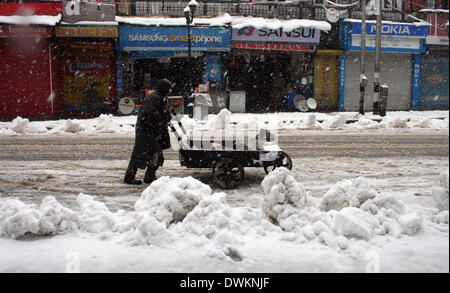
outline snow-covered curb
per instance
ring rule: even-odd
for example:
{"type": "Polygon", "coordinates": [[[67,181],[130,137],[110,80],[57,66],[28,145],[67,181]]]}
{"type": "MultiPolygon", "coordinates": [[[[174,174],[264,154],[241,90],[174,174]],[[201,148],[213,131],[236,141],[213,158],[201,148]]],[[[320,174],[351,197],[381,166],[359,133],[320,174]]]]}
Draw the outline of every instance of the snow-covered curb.
{"type": "MultiPolygon", "coordinates": [[[[449,127],[449,111],[411,111],[409,112],[388,112],[387,116],[383,117],[368,114],[363,116],[353,112],[325,113],[303,113],[295,112],[262,114],[232,113],[229,119],[230,126],[254,126],[258,128],[268,128],[280,130],[350,130],[389,130],[406,129],[413,131],[426,129],[447,131],[449,127]]],[[[0,135],[36,135],[87,134],[130,135],[134,134],[134,125],[136,121],[136,116],[124,116],[118,117],[111,115],[103,115],[93,119],[66,119],[46,121],[36,121],[30,122],[27,118],[18,117],[10,122],[0,122],[0,135]]],[[[209,129],[215,125],[218,115],[210,114],[207,121],[200,121],[188,118],[185,114],[181,120],[185,127],[189,129],[209,129]]]]}

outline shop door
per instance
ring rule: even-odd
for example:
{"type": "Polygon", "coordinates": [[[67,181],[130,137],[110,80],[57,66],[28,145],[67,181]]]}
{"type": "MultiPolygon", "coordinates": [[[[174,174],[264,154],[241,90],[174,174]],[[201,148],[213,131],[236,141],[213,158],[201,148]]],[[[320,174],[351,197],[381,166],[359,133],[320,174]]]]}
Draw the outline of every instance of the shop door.
{"type": "MultiPolygon", "coordinates": [[[[389,93],[387,106],[387,110],[410,110],[411,98],[412,62],[412,55],[401,53],[383,53],[381,57],[381,84],[387,84],[389,87],[389,93]]],[[[360,87],[359,81],[360,75],[360,52],[348,52],[346,57],[345,70],[345,89],[344,106],[346,111],[359,111],[360,87]]],[[[365,97],[365,109],[372,112],[373,106],[373,84],[375,60],[375,56],[374,52],[366,52],[366,75],[368,78],[368,86],[365,97]]]]}
{"type": "MultiPolygon", "coordinates": [[[[314,59],[314,97],[318,104],[318,110],[337,110],[338,106],[339,84],[339,57],[334,51],[330,52],[323,52],[321,55],[320,49],[314,59]]],[[[335,51],[340,53],[340,51],[335,51]]]]}
{"type": "Polygon", "coordinates": [[[8,39],[0,40],[0,55],[2,59],[0,63],[0,116],[8,117],[21,116],[35,116],[52,114],[51,85],[49,59],[49,44],[46,39],[30,38],[23,38],[19,39],[8,39]]]}
{"type": "Polygon", "coordinates": [[[449,61],[448,50],[430,50],[428,54],[422,56],[420,88],[419,93],[419,109],[423,110],[428,109],[449,109],[449,61]]]}

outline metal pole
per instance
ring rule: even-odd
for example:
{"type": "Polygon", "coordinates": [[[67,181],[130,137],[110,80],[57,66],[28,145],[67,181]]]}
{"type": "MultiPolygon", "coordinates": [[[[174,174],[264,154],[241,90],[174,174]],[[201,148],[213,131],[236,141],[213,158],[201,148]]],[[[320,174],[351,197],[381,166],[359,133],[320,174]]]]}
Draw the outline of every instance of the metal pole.
{"type": "Polygon", "coordinates": [[[374,83],[374,87],[373,110],[373,115],[379,115],[380,91],[380,69],[381,47],[381,33],[382,23],[381,0],[376,0],[376,4],[379,12],[376,18],[376,47],[375,62],[374,83]]]}
{"type": "Polygon", "coordinates": [[[365,90],[367,81],[367,77],[365,75],[365,56],[366,44],[365,40],[366,36],[366,0],[362,0],[361,2],[362,14],[362,21],[361,44],[361,52],[360,75],[360,94],[359,113],[362,115],[366,114],[365,113],[364,106],[365,90]]]}
{"type": "Polygon", "coordinates": [[[191,40],[190,25],[190,20],[187,21],[188,35],[188,57],[191,58],[191,40]]]}

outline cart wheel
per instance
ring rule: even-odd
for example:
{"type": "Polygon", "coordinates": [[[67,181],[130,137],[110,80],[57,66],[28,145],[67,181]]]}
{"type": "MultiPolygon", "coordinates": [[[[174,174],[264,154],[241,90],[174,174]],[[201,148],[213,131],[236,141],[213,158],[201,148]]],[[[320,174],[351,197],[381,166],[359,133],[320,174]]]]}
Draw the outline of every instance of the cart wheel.
{"type": "Polygon", "coordinates": [[[279,167],[284,167],[290,170],[292,169],[292,161],[290,157],[287,153],[283,152],[280,152],[279,155],[275,161],[271,162],[267,165],[264,166],[264,170],[266,174],[268,174],[275,169],[279,167]]]}
{"type": "Polygon", "coordinates": [[[215,164],[213,168],[213,174],[212,172],[213,182],[223,189],[231,189],[235,188],[240,185],[244,178],[244,169],[241,163],[237,160],[229,158],[223,158],[215,164]]]}

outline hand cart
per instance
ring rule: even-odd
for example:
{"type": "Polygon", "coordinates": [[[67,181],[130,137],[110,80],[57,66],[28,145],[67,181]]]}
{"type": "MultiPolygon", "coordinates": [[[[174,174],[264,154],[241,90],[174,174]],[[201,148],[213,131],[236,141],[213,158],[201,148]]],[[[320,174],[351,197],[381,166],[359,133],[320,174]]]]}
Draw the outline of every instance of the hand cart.
{"type": "MultiPolygon", "coordinates": [[[[189,138],[179,116],[173,110],[172,112],[174,119],[170,122],[169,127],[177,139],[179,144],[179,157],[180,165],[189,168],[212,168],[212,181],[219,187],[223,189],[233,189],[239,186],[244,179],[244,167],[263,167],[267,175],[276,168],[282,166],[292,170],[292,161],[289,155],[282,151],[268,151],[260,150],[257,145],[255,150],[248,150],[248,146],[239,147],[236,139],[222,139],[221,146],[216,143],[214,148],[203,148],[205,141],[199,141],[195,139],[189,138]],[[181,133],[177,130],[174,122],[178,122],[181,133]]],[[[266,138],[264,139],[269,142],[270,136],[270,132],[264,129],[266,138]]],[[[211,139],[207,145],[211,145],[214,143],[211,139]]],[[[259,134],[264,133],[260,131],[259,134]]]]}

